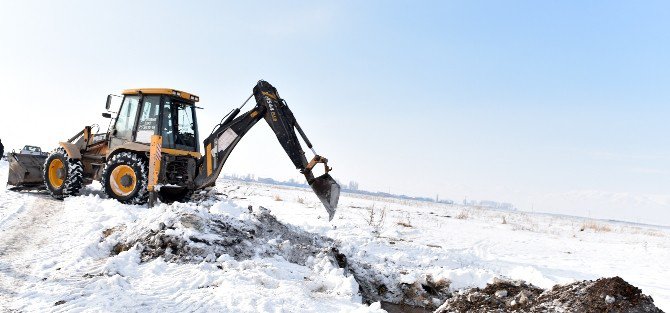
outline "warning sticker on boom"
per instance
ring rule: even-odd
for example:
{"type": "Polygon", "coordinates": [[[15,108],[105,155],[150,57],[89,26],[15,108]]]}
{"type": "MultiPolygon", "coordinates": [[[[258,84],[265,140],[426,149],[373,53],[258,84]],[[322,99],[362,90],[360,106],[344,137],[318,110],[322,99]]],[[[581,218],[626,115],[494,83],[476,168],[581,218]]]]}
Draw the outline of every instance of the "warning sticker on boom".
{"type": "Polygon", "coordinates": [[[237,137],[238,135],[230,128],[225,131],[218,137],[217,144],[217,152],[222,151],[228,148],[237,137]]]}

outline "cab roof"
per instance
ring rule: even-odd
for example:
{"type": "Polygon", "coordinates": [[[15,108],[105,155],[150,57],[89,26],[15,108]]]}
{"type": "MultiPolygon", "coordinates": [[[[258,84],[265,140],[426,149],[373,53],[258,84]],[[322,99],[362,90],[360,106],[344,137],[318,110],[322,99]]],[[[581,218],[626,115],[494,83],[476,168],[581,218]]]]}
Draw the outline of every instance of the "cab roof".
{"type": "Polygon", "coordinates": [[[133,95],[141,93],[146,94],[153,94],[168,95],[182,98],[194,102],[199,102],[199,97],[190,93],[174,89],[166,88],[137,88],[135,89],[127,89],[123,91],[122,95],[133,95]]]}

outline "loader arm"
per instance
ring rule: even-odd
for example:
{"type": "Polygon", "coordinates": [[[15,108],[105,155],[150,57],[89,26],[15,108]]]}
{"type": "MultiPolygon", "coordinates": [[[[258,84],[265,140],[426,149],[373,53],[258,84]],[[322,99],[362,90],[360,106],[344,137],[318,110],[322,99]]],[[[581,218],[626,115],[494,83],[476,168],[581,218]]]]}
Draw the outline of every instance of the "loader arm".
{"type": "Polygon", "coordinates": [[[312,144],[307,138],[285,101],[279,97],[276,89],[270,83],[260,80],[253,90],[253,95],[257,105],[249,111],[239,116],[240,108],[233,110],[212,132],[204,141],[205,155],[200,163],[195,181],[196,188],[200,189],[214,185],[226,161],[242,137],[261,119],[265,119],[268,124],[275,134],[279,142],[295,166],[305,177],[307,181],[328,212],[330,220],[334,215],[339,197],[340,187],[334,179],[329,174],[330,169],[327,164],[327,159],[317,155],[312,148],[312,144]],[[297,130],[309,148],[314,152],[315,156],[308,162],[297,135],[297,130]],[[324,163],[326,173],[316,178],[311,170],[319,163],[324,163]]]}

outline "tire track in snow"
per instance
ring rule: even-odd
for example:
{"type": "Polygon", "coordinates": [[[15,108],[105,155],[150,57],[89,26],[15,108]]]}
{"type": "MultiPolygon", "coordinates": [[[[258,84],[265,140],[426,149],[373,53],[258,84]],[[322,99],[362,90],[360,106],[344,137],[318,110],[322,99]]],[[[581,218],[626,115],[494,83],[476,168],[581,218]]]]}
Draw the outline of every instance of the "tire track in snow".
{"type": "MultiPolygon", "coordinates": [[[[63,202],[48,198],[21,196],[25,209],[17,211],[12,219],[4,221],[5,228],[0,237],[0,303],[6,303],[29,281],[41,279],[33,275],[34,265],[38,259],[33,251],[40,249],[49,242],[49,238],[53,236],[49,231],[57,213],[63,210],[63,202]]],[[[49,250],[51,258],[60,253],[56,250],[49,250]]],[[[40,258],[44,258],[44,254],[40,254],[40,258]]]]}
{"type": "Polygon", "coordinates": [[[12,221],[14,221],[15,217],[20,214],[25,210],[25,204],[23,203],[16,205],[9,205],[5,208],[0,202],[0,207],[4,207],[5,212],[2,212],[2,215],[0,215],[0,231],[1,233],[4,229],[6,225],[11,224],[12,221]]]}

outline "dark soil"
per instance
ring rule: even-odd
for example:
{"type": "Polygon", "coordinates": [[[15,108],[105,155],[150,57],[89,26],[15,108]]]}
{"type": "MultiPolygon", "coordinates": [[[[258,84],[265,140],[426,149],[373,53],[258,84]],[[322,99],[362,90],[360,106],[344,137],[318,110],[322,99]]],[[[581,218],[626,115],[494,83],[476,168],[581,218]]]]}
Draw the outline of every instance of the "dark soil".
{"type": "Polygon", "coordinates": [[[547,291],[521,281],[497,281],[488,285],[484,289],[476,288],[467,290],[456,294],[445,302],[436,312],[444,313],[449,312],[583,312],[587,313],[596,312],[629,312],[633,313],[642,312],[663,312],[653,304],[653,298],[643,294],[640,289],[629,284],[620,277],[602,278],[595,281],[582,281],[564,285],[557,285],[547,291]]]}

